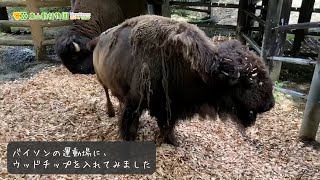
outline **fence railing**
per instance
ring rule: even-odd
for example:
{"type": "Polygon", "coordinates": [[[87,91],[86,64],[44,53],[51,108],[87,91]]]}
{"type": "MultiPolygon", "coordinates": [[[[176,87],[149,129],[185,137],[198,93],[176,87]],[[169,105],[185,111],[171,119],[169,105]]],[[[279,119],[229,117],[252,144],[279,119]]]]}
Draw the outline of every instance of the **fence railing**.
{"type": "MultiPolygon", "coordinates": [[[[54,39],[45,39],[43,29],[45,27],[55,27],[66,26],[71,25],[72,21],[68,20],[37,20],[18,21],[8,20],[0,20],[0,23],[6,26],[13,27],[30,27],[31,31],[32,39],[28,40],[22,39],[8,39],[0,38],[0,45],[15,46],[34,46],[36,54],[36,59],[39,60],[46,59],[45,46],[54,44],[54,39]]],[[[63,7],[70,6],[70,1],[62,0],[43,1],[37,0],[2,0],[0,3],[0,7],[26,7],[29,13],[31,12],[36,14],[39,13],[40,15],[40,8],[45,7],[63,7]]]]}

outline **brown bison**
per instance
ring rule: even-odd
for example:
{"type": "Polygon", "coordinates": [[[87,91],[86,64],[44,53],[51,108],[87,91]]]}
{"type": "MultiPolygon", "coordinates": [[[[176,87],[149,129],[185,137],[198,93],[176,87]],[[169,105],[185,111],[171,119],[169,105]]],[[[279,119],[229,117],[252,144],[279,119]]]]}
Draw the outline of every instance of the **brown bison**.
{"type": "Polygon", "coordinates": [[[243,127],[248,127],[254,124],[258,114],[268,111],[274,106],[273,85],[264,61],[236,40],[227,41],[216,47],[205,34],[197,26],[163,17],[152,15],[145,15],[132,18],[117,26],[104,32],[90,44],[91,49],[94,47],[93,62],[98,80],[106,90],[110,89],[123,105],[122,113],[119,120],[121,137],[125,140],[135,140],[140,116],[144,110],[149,110],[151,116],[156,117],[160,132],[161,142],[177,145],[173,132],[174,127],[178,119],[185,119],[199,113],[203,105],[211,107],[220,115],[231,115],[243,127]]]}
{"type": "MultiPolygon", "coordinates": [[[[55,50],[65,67],[72,73],[87,74],[94,74],[94,70],[92,60],[92,53],[86,46],[87,43],[95,37],[99,36],[102,32],[121,23],[126,19],[147,13],[147,0],[96,0],[92,1],[86,0],[72,0],[71,3],[72,7],[70,11],[75,12],[91,13],[91,18],[89,21],[81,20],[74,20],[71,28],[57,37],[55,43],[55,50]]],[[[159,4],[159,0],[148,0],[148,3],[155,3],[159,4]]]]}

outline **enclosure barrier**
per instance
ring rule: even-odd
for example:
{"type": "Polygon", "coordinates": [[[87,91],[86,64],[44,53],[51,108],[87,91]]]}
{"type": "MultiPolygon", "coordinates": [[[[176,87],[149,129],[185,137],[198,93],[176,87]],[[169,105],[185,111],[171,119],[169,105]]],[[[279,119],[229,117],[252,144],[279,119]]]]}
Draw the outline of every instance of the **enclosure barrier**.
{"type": "MultiPolygon", "coordinates": [[[[0,38],[0,45],[13,46],[34,46],[36,54],[36,60],[45,60],[46,58],[45,46],[54,44],[54,39],[44,39],[43,27],[54,27],[67,26],[71,25],[72,21],[60,20],[51,21],[45,20],[38,20],[20,21],[0,20],[0,23],[5,26],[14,27],[30,27],[31,29],[32,40],[14,39],[6,39],[0,38]]],[[[36,13],[40,13],[40,7],[61,7],[70,6],[70,1],[60,0],[45,1],[33,0],[2,0],[0,3],[0,7],[27,7],[29,13],[31,12],[36,13]]]]}
{"type": "Polygon", "coordinates": [[[302,123],[300,130],[300,134],[299,135],[301,140],[311,141],[315,140],[318,128],[319,128],[320,120],[320,50],[316,66],[315,67],[314,73],[308,97],[307,102],[304,113],[304,115],[302,123]]]}
{"type": "MultiPolygon", "coordinates": [[[[170,1],[170,5],[177,9],[182,9],[201,12],[206,12],[206,10],[194,8],[195,7],[209,7],[232,8],[238,8],[238,13],[237,26],[229,26],[203,22],[191,22],[200,26],[216,28],[231,29],[236,29],[238,39],[244,43],[248,43],[269,65],[269,69],[272,70],[270,74],[272,80],[277,81],[280,75],[282,62],[292,63],[299,65],[316,65],[315,68],[310,90],[308,94],[306,94],[283,88],[274,86],[275,90],[300,98],[307,99],[307,104],[304,113],[304,117],[300,132],[300,138],[305,139],[314,140],[319,125],[320,117],[320,63],[320,51],[318,54],[318,61],[296,57],[300,51],[301,43],[304,39],[306,35],[314,35],[319,36],[320,32],[307,32],[308,29],[320,27],[320,22],[310,22],[312,13],[320,13],[320,8],[314,8],[315,0],[303,0],[301,7],[297,8],[292,7],[292,0],[262,0],[262,5],[257,5],[255,0],[250,1],[244,0],[240,0],[239,5],[235,4],[202,2],[188,2],[170,1]],[[286,38],[287,34],[294,34],[295,36],[291,53],[292,57],[284,57],[286,38]],[[297,24],[292,24],[288,25],[291,10],[299,12],[299,19],[297,24]],[[253,39],[250,34],[257,31],[262,36],[257,39],[253,39]],[[257,9],[262,10],[259,17],[255,15],[257,9]],[[253,26],[253,22],[257,22],[259,26],[253,26]]],[[[316,57],[316,54],[304,54],[300,53],[300,55],[306,55],[309,57],[316,57]]]]}

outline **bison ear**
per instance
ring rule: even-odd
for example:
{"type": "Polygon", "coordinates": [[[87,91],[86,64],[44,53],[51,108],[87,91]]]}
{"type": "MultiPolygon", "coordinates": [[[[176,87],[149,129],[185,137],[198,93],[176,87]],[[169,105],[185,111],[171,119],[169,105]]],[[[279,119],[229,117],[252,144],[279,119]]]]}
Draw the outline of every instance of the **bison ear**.
{"type": "Polygon", "coordinates": [[[91,51],[93,52],[100,38],[98,37],[100,36],[94,38],[86,44],[87,48],[91,51]]]}

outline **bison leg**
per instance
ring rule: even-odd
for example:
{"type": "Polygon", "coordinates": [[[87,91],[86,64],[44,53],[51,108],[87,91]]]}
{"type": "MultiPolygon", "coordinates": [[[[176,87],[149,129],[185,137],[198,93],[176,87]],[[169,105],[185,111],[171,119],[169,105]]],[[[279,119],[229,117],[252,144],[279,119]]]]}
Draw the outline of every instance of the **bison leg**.
{"type": "Polygon", "coordinates": [[[158,139],[159,140],[158,144],[165,143],[170,144],[177,147],[178,145],[179,147],[179,143],[178,143],[174,134],[174,129],[176,121],[176,119],[171,119],[168,123],[167,121],[167,117],[162,116],[167,114],[166,113],[165,111],[164,113],[162,113],[161,117],[158,117],[157,120],[158,127],[160,128],[160,135],[158,139]]]}
{"type": "Polygon", "coordinates": [[[128,103],[125,103],[125,104],[121,106],[124,106],[123,109],[121,116],[119,120],[120,132],[121,138],[126,141],[133,141],[136,139],[138,127],[139,125],[139,119],[143,109],[138,107],[140,106],[128,103]]]}
{"type": "Polygon", "coordinates": [[[106,93],[107,101],[107,109],[108,115],[109,117],[113,117],[115,116],[115,112],[112,104],[110,96],[108,92],[108,88],[104,87],[105,93],[106,93]]]}

